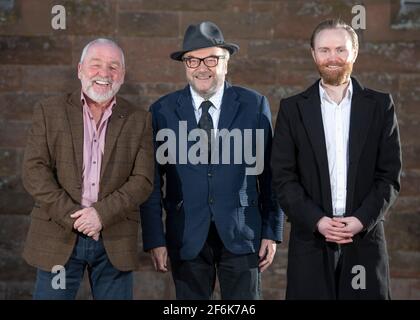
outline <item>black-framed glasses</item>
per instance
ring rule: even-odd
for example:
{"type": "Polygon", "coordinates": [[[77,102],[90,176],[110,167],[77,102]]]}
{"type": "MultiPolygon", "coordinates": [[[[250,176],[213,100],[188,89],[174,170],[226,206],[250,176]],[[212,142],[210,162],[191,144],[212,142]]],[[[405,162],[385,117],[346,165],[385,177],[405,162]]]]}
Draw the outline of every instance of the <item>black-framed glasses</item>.
{"type": "Polygon", "coordinates": [[[183,60],[189,68],[198,68],[200,65],[202,61],[206,67],[214,67],[218,65],[219,59],[224,59],[225,57],[224,55],[216,56],[214,55],[203,58],[191,57],[187,57],[183,58],[183,60]]]}

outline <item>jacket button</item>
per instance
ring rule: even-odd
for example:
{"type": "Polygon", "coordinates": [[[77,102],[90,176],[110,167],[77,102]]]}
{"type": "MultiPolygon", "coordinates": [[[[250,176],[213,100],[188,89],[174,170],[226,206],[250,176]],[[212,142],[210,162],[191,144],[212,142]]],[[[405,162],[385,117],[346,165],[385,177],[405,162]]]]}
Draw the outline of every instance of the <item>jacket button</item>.
{"type": "Polygon", "coordinates": [[[209,198],[209,203],[212,204],[214,203],[214,199],[213,198],[209,198]]]}
{"type": "Polygon", "coordinates": [[[208,177],[212,177],[212,173],[210,172],[208,172],[208,177]]]}

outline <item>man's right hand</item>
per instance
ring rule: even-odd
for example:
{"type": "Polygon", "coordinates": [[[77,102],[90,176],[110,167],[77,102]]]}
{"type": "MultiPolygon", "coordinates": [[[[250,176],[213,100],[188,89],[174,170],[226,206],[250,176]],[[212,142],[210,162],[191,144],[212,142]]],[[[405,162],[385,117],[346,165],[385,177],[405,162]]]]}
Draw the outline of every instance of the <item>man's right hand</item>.
{"type": "Polygon", "coordinates": [[[156,271],[161,272],[166,272],[168,271],[167,264],[168,256],[166,247],[157,247],[152,249],[151,248],[150,252],[154,267],[156,271]]]}
{"type": "Polygon", "coordinates": [[[325,237],[326,241],[330,242],[334,242],[338,244],[342,244],[354,242],[353,241],[352,237],[355,235],[350,232],[342,229],[346,226],[346,224],[332,219],[328,217],[324,216],[324,217],[320,219],[317,225],[318,231],[325,237]]]}

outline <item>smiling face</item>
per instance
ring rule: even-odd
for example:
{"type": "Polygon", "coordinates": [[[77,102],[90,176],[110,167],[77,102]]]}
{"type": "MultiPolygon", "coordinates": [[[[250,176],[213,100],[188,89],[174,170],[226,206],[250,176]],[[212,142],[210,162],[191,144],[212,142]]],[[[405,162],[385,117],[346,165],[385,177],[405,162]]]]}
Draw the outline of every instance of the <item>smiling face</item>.
{"type": "Polygon", "coordinates": [[[119,90],[124,80],[125,71],[122,60],[122,52],[116,47],[109,44],[98,43],[90,46],[83,60],[78,64],[78,76],[81,81],[82,86],[82,90],[89,98],[98,103],[105,103],[111,100],[119,90]]]}
{"type": "Polygon", "coordinates": [[[207,67],[202,60],[198,68],[190,68],[184,63],[188,82],[197,93],[204,98],[210,98],[224,83],[227,72],[227,67],[228,53],[225,49],[217,47],[212,47],[208,48],[205,48],[188,52],[184,56],[184,58],[190,57],[201,58],[205,58],[211,56],[225,56],[225,58],[220,58],[217,65],[214,67],[207,67]]]}
{"type": "Polygon", "coordinates": [[[346,83],[349,79],[352,72],[353,66],[357,56],[357,52],[353,47],[351,36],[346,30],[339,28],[335,29],[326,29],[321,31],[316,35],[312,51],[312,55],[318,69],[320,75],[324,83],[336,86],[346,83]]]}

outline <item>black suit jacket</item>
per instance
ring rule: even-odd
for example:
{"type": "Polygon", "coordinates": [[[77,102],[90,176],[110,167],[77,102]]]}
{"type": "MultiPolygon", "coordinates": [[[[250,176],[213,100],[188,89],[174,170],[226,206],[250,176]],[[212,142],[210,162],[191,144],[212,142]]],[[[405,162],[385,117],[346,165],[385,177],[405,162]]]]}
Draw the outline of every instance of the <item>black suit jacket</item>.
{"type": "Polygon", "coordinates": [[[317,230],[316,224],[324,216],[332,216],[332,204],[327,155],[319,93],[319,80],[304,92],[281,101],[273,143],[272,160],[273,186],[279,202],[291,223],[291,230],[289,248],[287,298],[336,299],[389,298],[389,270],[383,224],[385,214],[396,198],[400,188],[401,156],[400,139],[393,101],[390,95],[365,88],[353,78],[353,93],[351,107],[349,142],[349,153],[346,208],[346,216],[356,216],[362,223],[365,229],[354,237],[353,243],[342,246],[343,256],[343,265],[339,282],[334,277],[334,244],[327,243],[324,238],[317,230]],[[365,269],[366,289],[354,289],[352,285],[359,264],[365,269]]]}

